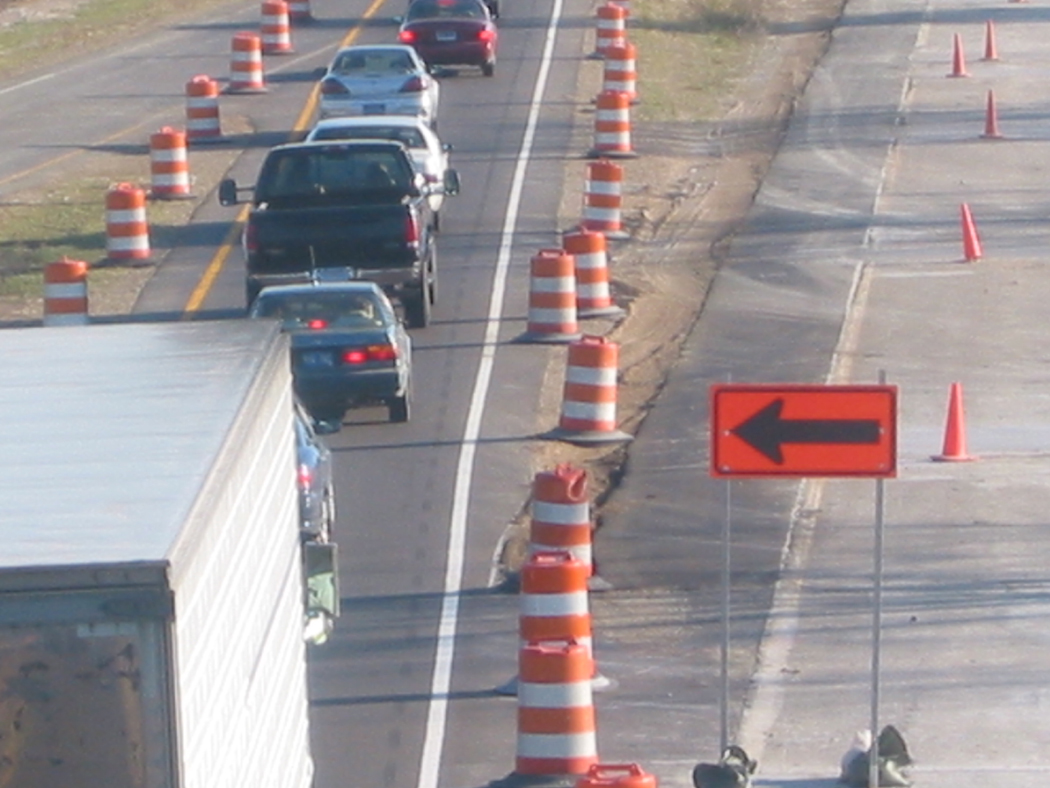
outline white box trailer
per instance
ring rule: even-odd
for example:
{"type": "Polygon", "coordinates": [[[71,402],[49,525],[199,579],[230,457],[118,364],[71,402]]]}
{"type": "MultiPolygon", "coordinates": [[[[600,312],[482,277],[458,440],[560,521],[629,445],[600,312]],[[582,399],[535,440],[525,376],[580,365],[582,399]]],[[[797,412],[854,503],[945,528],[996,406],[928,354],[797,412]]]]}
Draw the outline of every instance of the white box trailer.
{"type": "Polygon", "coordinates": [[[308,731],[303,562],[298,523],[291,380],[286,337],[270,322],[238,320],[0,330],[0,785],[10,788],[308,788],[313,780],[308,731]]]}

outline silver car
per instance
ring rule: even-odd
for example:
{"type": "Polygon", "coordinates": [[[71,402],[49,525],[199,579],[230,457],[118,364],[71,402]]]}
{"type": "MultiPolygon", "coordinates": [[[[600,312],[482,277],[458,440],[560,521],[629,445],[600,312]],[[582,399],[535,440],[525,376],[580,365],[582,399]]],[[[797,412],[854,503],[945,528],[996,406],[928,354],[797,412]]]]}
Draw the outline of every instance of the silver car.
{"type": "Polygon", "coordinates": [[[402,142],[407,148],[417,172],[422,173],[433,190],[428,197],[432,210],[436,213],[440,210],[446,194],[458,190],[458,174],[450,168],[449,154],[453,146],[443,143],[426,122],[417,117],[407,116],[385,116],[381,117],[347,117],[331,118],[318,121],[306,137],[306,141],[360,139],[387,139],[402,142]],[[446,187],[452,181],[456,189],[447,191],[446,187]]]}
{"type": "Polygon", "coordinates": [[[344,116],[407,115],[421,118],[432,127],[436,126],[440,94],[440,84],[411,46],[395,45],[355,45],[339,49],[321,78],[319,110],[321,118],[344,116]]]}

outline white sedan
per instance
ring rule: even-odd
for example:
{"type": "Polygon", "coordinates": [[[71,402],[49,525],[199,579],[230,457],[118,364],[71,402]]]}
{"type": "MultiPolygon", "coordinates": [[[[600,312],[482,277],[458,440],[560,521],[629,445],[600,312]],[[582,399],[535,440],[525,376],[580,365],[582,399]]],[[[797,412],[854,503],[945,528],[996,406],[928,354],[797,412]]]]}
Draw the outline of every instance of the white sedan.
{"type": "Polygon", "coordinates": [[[444,144],[426,122],[417,117],[388,115],[384,116],[331,118],[318,121],[306,137],[306,141],[357,139],[386,139],[398,141],[405,145],[417,171],[423,174],[433,190],[429,197],[432,210],[438,215],[446,193],[452,194],[458,191],[458,174],[449,166],[449,154],[452,149],[451,145],[444,144]]]}
{"type": "Polygon", "coordinates": [[[393,115],[413,115],[422,118],[432,126],[436,125],[440,95],[440,85],[419,56],[411,46],[396,44],[347,46],[338,50],[327,69],[320,70],[319,112],[321,117],[393,115]]]}

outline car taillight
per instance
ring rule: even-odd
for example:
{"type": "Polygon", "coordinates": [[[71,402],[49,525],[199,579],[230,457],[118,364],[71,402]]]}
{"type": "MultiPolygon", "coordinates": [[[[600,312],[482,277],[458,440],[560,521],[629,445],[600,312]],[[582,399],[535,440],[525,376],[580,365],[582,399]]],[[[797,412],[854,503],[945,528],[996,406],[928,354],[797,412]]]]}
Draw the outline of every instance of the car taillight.
{"type": "Polygon", "coordinates": [[[328,321],[321,319],[309,319],[306,324],[307,328],[313,330],[321,330],[327,328],[328,324],[328,321]]]}
{"type": "Polygon", "coordinates": [[[244,235],[244,248],[250,253],[255,253],[259,249],[256,224],[248,223],[244,235]]]}
{"type": "Polygon", "coordinates": [[[398,356],[396,347],[384,344],[382,345],[372,345],[356,348],[348,348],[343,351],[342,356],[343,363],[353,365],[376,361],[389,361],[396,360],[398,356]]]}
{"type": "Polygon", "coordinates": [[[427,87],[426,80],[422,77],[417,75],[412,77],[405,82],[400,89],[400,92],[423,92],[427,87]]]}
{"type": "Polygon", "coordinates": [[[478,31],[477,36],[478,40],[485,42],[493,41],[496,36],[495,31],[485,28],[478,31]]]}
{"type": "Polygon", "coordinates": [[[313,478],[313,472],[311,468],[304,464],[299,464],[297,477],[299,486],[302,489],[307,489],[311,487],[313,478]]]}
{"type": "Polygon", "coordinates": [[[408,244],[416,244],[420,241],[419,223],[418,219],[414,213],[409,213],[406,217],[404,241],[408,244]]]}
{"type": "Polygon", "coordinates": [[[324,95],[349,95],[350,92],[346,86],[338,80],[333,78],[329,78],[322,81],[320,91],[324,95]]]}
{"type": "Polygon", "coordinates": [[[403,30],[399,32],[398,37],[399,42],[406,44],[412,44],[417,41],[418,35],[416,31],[412,30],[403,30]]]}

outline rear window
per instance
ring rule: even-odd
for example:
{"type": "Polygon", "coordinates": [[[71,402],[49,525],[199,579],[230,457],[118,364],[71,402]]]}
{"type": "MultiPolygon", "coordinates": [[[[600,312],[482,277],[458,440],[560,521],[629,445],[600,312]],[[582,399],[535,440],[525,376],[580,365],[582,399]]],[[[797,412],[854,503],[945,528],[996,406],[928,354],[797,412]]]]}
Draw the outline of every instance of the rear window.
{"type": "Polygon", "coordinates": [[[387,139],[401,142],[408,147],[419,149],[427,147],[425,141],[420,131],[416,128],[396,126],[377,126],[363,127],[344,127],[336,126],[318,129],[313,136],[313,140],[366,139],[387,139]]]}
{"type": "Polygon", "coordinates": [[[415,65],[407,52],[394,50],[358,50],[339,53],[334,60],[331,70],[337,75],[346,76],[390,73],[395,74],[407,74],[415,71],[415,65]]]}
{"type": "Polygon", "coordinates": [[[353,192],[384,190],[406,192],[412,183],[412,167],[408,157],[389,147],[369,149],[334,146],[319,148],[296,148],[272,152],[263,165],[256,191],[256,200],[262,202],[293,198],[333,196],[353,192]]]}
{"type": "Polygon", "coordinates": [[[367,294],[324,291],[276,294],[267,294],[264,289],[253,306],[252,315],[261,318],[271,318],[280,320],[286,329],[315,327],[328,328],[379,327],[383,325],[382,309],[376,300],[367,294]]]}
{"type": "Polygon", "coordinates": [[[459,18],[465,17],[469,18],[482,19],[486,18],[486,9],[481,0],[413,0],[407,10],[406,21],[444,17],[459,18]]]}

